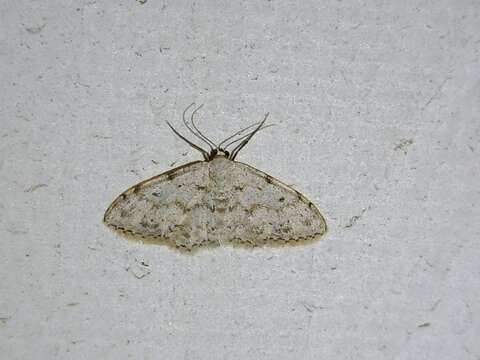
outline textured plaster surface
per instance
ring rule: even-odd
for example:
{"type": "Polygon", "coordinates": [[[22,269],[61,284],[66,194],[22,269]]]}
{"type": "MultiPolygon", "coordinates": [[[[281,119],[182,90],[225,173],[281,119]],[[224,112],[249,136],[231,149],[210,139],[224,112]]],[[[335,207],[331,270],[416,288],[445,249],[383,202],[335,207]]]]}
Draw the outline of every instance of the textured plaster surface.
{"type": "Polygon", "coordinates": [[[480,326],[480,3],[476,1],[239,1],[21,1],[4,0],[0,10],[0,359],[479,359],[480,326]],[[193,101],[205,104],[198,125],[216,141],[269,113],[276,126],[260,133],[237,158],[297,188],[321,208],[330,230],[319,242],[299,247],[258,249],[218,248],[187,256],[167,247],[137,244],[119,237],[101,223],[104,210],[119,193],[135,183],[186,162],[200,159],[200,155],[173,136],[164,121],[180,126],[181,111],[193,101]]]}

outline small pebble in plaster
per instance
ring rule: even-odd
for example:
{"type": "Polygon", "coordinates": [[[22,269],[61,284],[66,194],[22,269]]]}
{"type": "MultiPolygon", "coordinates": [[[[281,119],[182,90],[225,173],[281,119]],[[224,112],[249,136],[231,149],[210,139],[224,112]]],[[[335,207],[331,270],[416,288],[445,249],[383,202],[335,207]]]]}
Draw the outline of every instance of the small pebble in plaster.
{"type": "Polygon", "coordinates": [[[403,151],[405,155],[407,153],[406,149],[415,142],[414,141],[413,139],[401,139],[400,142],[395,145],[394,150],[397,151],[403,151]]]}
{"type": "Polygon", "coordinates": [[[227,244],[253,247],[267,245],[295,244],[302,240],[312,240],[326,233],[326,223],[322,215],[315,205],[299,192],[269,175],[248,165],[235,161],[236,156],[257,132],[270,126],[265,124],[268,113],[263,120],[237,132],[217,145],[207,138],[197,127],[193,117],[200,107],[194,110],[188,123],[184,115],[193,104],[184,111],[183,118],[184,124],[193,135],[209,146],[209,151],[203,149],[183,136],[167,122],[174,133],[202,154],[204,161],[195,161],[170,170],[138,184],[125,191],[110,205],[104,216],[104,223],[124,234],[142,241],[167,244],[182,250],[190,251],[204,246],[217,246],[227,244]]]}
{"type": "Polygon", "coordinates": [[[365,209],[362,209],[361,213],[357,215],[352,216],[349,220],[349,222],[343,227],[346,228],[351,228],[363,215],[368,208],[363,208],[365,209]]]}
{"type": "Polygon", "coordinates": [[[130,263],[125,269],[127,271],[131,273],[134,277],[138,279],[142,279],[143,278],[151,273],[149,266],[145,261],[134,258],[130,263]]]}
{"type": "Polygon", "coordinates": [[[41,183],[43,184],[38,184],[31,186],[28,188],[23,191],[27,193],[33,192],[38,189],[45,187],[46,187],[49,185],[41,183]]]}
{"type": "Polygon", "coordinates": [[[35,34],[39,33],[45,28],[46,24],[44,22],[44,24],[32,26],[26,26],[24,27],[27,32],[31,34],[35,34]]]}
{"type": "Polygon", "coordinates": [[[0,326],[5,326],[7,323],[11,318],[11,316],[7,316],[5,317],[0,317],[0,326]]]}

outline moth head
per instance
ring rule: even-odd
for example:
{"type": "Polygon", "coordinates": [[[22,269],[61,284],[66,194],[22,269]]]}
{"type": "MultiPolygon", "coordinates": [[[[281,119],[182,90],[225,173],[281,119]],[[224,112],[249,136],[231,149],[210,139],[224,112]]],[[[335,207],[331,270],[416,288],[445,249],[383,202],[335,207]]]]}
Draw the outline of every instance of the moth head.
{"type": "Polygon", "coordinates": [[[218,147],[220,148],[216,149],[215,153],[216,157],[217,155],[222,156],[228,158],[229,158],[230,154],[231,153],[227,150],[223,148],[218,147]]]}
{"type": "Polygon", "coordinates": [[[204,105],[201,105],[194,109],[190,116],[189,122],[186,118],[186,112],[196,103],[193,103],[184,110],[182,117],[185,127],[197,138],[209,146],[209,151],[206,150],[197,145],[182,135],[167,121],[167,125],[171,128],[174,133],[192,147],[200,152],[206,161],[212,161],[216,156],[221,156],[234,161],[239,152],[250,140],[257,132],[273,125],[273,124],[264,125],[270,113],[266,113],[262,121],[251,125],[238,131],[225,139],[217,145],[203,134],[196,125],[194,119],[195,113],[204,105]],[[230,150],[227,149],[234,144],[237,144],[230,150]],[[248,133],[247,130],[251,130],[248,133]]]}

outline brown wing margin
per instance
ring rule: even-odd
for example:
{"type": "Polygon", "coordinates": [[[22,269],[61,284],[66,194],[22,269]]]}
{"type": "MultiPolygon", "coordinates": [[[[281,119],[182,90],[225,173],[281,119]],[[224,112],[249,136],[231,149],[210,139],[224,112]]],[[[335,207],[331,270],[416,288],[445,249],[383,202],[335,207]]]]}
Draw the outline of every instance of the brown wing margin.
{"type": "MultiPolygon", "coordinates": [[[[140,182],[132,186],[126,190],[121,193],[110,205],[104,213],[103,222],[106,223],[106,219],[108,215],[111,210],[117,203],[125,198],[127,193],[134,192],[146,186],[149,182],[157,180],[162,177],[167,177],[172,175],[195,164],[205,162],[201,160],[197,160],[199,161],[194,161],[177,167],[166,171],[162,173],[140,182]]],[[[182,172],[185,173],[185,171],[182,172]]]]}

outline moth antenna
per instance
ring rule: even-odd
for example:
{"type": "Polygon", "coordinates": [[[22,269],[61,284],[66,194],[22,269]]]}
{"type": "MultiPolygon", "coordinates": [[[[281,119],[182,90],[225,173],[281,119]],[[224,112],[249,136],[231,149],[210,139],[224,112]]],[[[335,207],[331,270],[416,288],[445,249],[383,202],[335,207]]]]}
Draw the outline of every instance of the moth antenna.
{"type": "Polygon", "coordinates": [[[259,124],[259,122],[252,124],[236,132],[232,135],[223,140],[218,146],[220,148],[223,144],[231,139],[236,136],[239,135],[250,128],[259,124]]]}
{"type": "MultiPolygon", "coordinates": [[[[225,149],[226,149],[233,144],[242,140],[249,136],[252,132],[248,133],[239,138],[229,142],[229,143],[222,148],[225,149]]],[[[275,124],[269,124],[260,128],[259,131],[263,130],[269,127],[275,126],[275,124]]],[[[258,124],[257,122],[256,124],[258,124]]]]}
{"type": "MultiPolygon", "coordinates": [[[[191,133],[209,146],[211,150],[213,150],[212,146],[203,138],[192,129],[188,123],[185,116],[187,111],[194,105],[195,105],[195,103],[191,103],[183,112],[182,117],[183,122],[186,127],[191,133]]],[[[202,104],[200,107],[195,110],[194,111],[194,112],[203,106],[202,104]]]]}
{"type": "Polygon", "coordinates": [[[201,132],[195,124],[194,120],[194,116],[197,112],[197,111],[203,107],[203,104],[202,104],[194,110],[191,115],[191,123],[193,127],[197,132],[204,140],[205,141],[209,143],[209,145],[213,145],[214,148],[218,148],[217,145],[201,132]]]}
{"type": "Polygon", "coordinates": [[[230,160],[234,160],[238,154],[238,153],[250,140],[261,128],[267,119],[270,113],[266,113],[264,118],[262,122],[255,128],[255,130],[250,133],[248,137],[235,147],[230,154],[230,160]]]}
{"type": "Polygon", "coordinates": [[[203,156],[205,160],[208,160],[209,156],[209,153],[200,147],[193,143],[183,136],[167,121],[166,120],[167,125],[171,128],[174,133],[192,147],[202,153],[203,156]]]}

